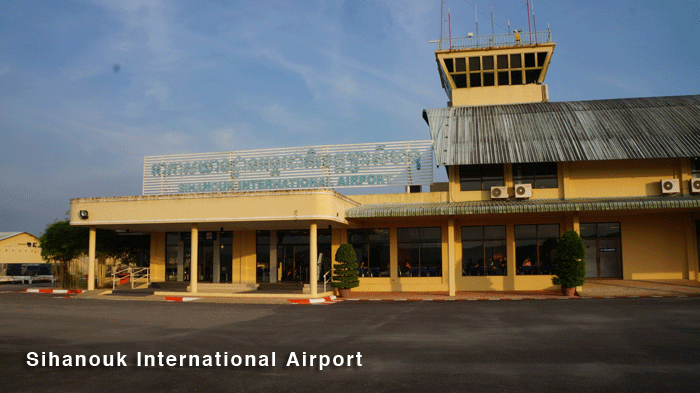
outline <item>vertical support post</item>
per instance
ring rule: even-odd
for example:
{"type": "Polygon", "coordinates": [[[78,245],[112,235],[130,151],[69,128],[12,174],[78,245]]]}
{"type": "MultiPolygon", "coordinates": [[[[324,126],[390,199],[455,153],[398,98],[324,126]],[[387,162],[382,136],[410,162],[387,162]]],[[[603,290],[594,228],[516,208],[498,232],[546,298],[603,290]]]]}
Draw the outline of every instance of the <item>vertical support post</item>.
{"type": "Polygon", "coordinates": [[[448,249],[447,247],[448,255],[448,282],[449,296],[453,297],[456,295],[455,258],[455,235],[454,218],[449,216],[447,229],[448,235],[448,249]]]}
{"type": "Polygon", "coordinates": [[[316,296],[318,292],[318,278],[317,255],[318,251],[317,242],[317,221],[312,221],[310,224],[310,233],[309,270],[310,274],[309,275],[311,294],[312,298],[316,296]]]}
{"type": "Polygon", "coordinates": [[[94,290],[95,288],[94,281],[95,283],[95,266],[96,244],[96,227],[92,226],[89,229],[89,239],[88,262],[87,290],[94,290]]]}
{"type": "Polygon", "coordinates": [[[191,273],[190,282],[190,292],[195,293],[197,292],[198,268],[198,224],[193,222],[191,229],[191,250],[190,275],[191,273]]]}

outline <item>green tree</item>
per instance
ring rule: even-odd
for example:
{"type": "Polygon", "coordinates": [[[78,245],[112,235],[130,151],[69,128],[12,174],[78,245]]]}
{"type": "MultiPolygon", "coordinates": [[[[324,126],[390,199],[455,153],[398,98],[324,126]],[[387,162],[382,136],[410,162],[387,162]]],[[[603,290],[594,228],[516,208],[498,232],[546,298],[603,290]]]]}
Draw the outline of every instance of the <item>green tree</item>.
{"type": "Polygon", "coordinates": [[[554,285],[559,285],[565,288],[573,288],[583,285],[585,274],[585,266],[586,250],[582,239],[577,232],[573,230],[569,230],[563,234],[558,243],[557,248],[557,254],[556,258],[557,262],[554,272],[555,276],[552,280],[554,285]]]}
{"type": "Polygon", "coordinates": [[[341,289],[350,289],[359,286],[358,271],[358,266],[354,249],[351,244],[345,243],[340,246],[337,251],[335,256],[335,260],[337,263],[334,268],[332,286],[341,289]]]}
{"type": "MultiPolygon", "coordinates": [[[[70,285],[69,281],[68,270],[70,264],[74,259],[88,254],[89,248],[89,228],[80,226],[71,226],[69,220],[57,221],[47,225],[46,231],[40,236],[41,255],[44,260],[57,266],[59,284],[64,288],[70,285]]],[[[110,230],[98,229],[96,235],[96,257],[100,258],[111,257],[129,259],[134,251],[128,244],[128,239],[121,237],[114,231],[110,230]]]]}

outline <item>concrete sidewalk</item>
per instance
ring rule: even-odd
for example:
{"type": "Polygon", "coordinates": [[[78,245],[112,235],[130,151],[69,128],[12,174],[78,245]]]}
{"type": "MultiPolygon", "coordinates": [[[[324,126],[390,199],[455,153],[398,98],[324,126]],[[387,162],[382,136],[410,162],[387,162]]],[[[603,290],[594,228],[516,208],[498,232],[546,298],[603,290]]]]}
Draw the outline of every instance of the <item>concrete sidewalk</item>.
{"type": "MultiPolygon", "coordinates": [[[[531,291],[458,291],[454,297],[449,297],[447,292],[365,292],[353,291],[348,299],[337,299],[351,301],[458,301],[481,300],[529,300],[552,299],[616,298],[639,297],[700,297],[700,282],[688,280],[665,280],[639,281],[607,279],[592,279],[586,281],[582,290],[572,297],[562,296],[561,290],[531,291]]],[[[245,304],[292,304],[302,298],[297,294],[262,294],[258,296],[249,293],[239,296],[232,294],[198,293],[177,293],[159,294],[144,296],[123,296],[109,295],[111,291],[101,290],[87,291],[74,297],[91,299],[152,301],[193,302],[245,304]]]]}
{"type": "Polygon", "coordinates": [[[676,280],[651,280],[647,281],[637,280],[593,279],[587,280],[579,294],[582,297],[587,298],[610,297],[655,297],[660,296],[665,297],[700,296],[700,282],[692,280],[674,279],[676,280]]]}

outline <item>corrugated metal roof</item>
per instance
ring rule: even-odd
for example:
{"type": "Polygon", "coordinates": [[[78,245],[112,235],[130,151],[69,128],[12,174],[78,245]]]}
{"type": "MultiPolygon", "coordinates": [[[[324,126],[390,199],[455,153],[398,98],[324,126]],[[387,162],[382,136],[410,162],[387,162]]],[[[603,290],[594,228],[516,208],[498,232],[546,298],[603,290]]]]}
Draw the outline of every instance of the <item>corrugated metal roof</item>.
{"type": "Polygon", "coordinates": [[[639,159],[700,156],[700,95],[686,96],[637,98],[607,100],[560,102],[441,108],[424,110],[423,117],[429,125],[437,165],[462,165],[500,163],[586,161],[597,160],[639,159]]]}
{"type": "Polygon", "coordinates": [[[25,232],[0,232],[0,240],[4,240],[18,235],[23,233],[25,232]]]}
{"type": "Polygon", "coordinates": [[[463,215],[529,213],[623,210],[674,209],[700,208],[700,196],[668,196],[666,197],[651,197],[629,198],[552,200],[528,200],[453,202],[379,204],[364,205],[346,210],[345,215],[347,219],[360,218],[377,218],[402,217],[463,215]]]}

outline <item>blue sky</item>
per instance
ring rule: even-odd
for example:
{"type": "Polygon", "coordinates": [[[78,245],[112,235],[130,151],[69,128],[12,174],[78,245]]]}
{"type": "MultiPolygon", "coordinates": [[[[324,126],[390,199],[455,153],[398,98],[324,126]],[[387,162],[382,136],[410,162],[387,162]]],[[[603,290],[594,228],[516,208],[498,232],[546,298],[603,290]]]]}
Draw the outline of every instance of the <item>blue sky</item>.
{"type": "MultiPolygon", "coordinates": [[[[0,0],[0,231],[26,231],[40,236],[48,223],[65,217],[70,198],[140,195],[144,155],[206,152],[326,144],[356,143],[429,139],[428,127],[421,118],[422,108],[445,107],[447,98],[439,83],[432,41],[440,37],[440,1],[266,1],[172,1],[144,0],[18,1],[0,0]]],[[[699,94],[700,34],[700,1],[591,1],[535,0],[533,5],[538,31],[550,26],[556,46],[547,78],[552,101],[699,94]]],[[[474,8],[476,4],[480,34],[491,34],[490,9],[493,5],[495,33],[506,33],[508,20],[513,28],[528,29],[525,0],[445,1],[451,12],[453,37],[475,32],[474,8]]]]}

